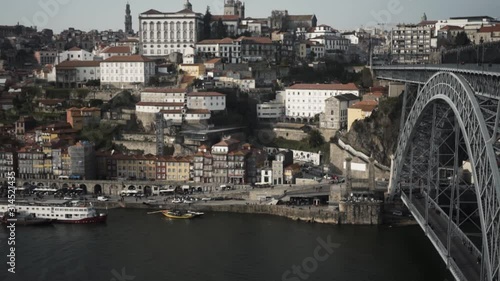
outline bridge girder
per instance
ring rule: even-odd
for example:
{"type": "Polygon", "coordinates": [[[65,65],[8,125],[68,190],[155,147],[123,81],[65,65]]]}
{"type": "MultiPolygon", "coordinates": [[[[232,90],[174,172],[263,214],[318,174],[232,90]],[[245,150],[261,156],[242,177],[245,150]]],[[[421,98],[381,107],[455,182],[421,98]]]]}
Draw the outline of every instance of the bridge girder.
{"type": "MultiPolygon", "coordinates": [[[[415,173],[423,174],[432,168],[439,167],[433,154],[432,145],[427,160],[424,154],[417,152],[430,149],[421,145],[426,140],[432,140],[436,137],[434,129],[440,116],[435,112],[447,107],[451,110],[456,122],[454,130],[457,143],[462,138],[463,145],[469,157],[481,224],[482,247],[481,280],[496,281],[500,280],[500,177],[496,156],[500,115],[499,89],[479,83],[479,78],[471,78],[473,74],[458,74],[447,71],[435,73],[429,77],[425,84],[418,80],[427,78],[429,73],[419,74],[419,79],[411,79],[409,73],[404,77],[400,75],[390,80],[400,80],[404,82],[416,83],[421,85],[411,110],[405,118],[400,134],[398,148],[396,152],[390,190],[393,196],[401,182],[413,182],[415,173]],[[429,118],[430,107],[435,114],[429,118]]],[[[451,202],[460,190],[456,187],[451,189],[451,202]]],[[[452,211],[448,219],[452,220],[452,211]]],[[[458,143],[455,149],[459,148],[458,143]]]]}

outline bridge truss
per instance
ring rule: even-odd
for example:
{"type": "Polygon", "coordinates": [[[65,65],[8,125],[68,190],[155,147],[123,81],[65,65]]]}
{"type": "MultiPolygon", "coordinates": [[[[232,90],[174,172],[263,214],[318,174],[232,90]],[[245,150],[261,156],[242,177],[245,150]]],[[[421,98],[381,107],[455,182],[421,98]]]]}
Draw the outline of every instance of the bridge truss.
{"type": "Polygon", "coordinates": [[[390,189],[392,195],[401,197],[434,245],[457,280],[475,280],[500,281],[500,177],[498,161],[500,153],[499,139],[500,105],[500,75],[496,73],[477,72],[473,70],[431,69],[419,67],[402,71],[396,68],[376,68],[376,76],[383,79],[407,83],[405,92],[402,122],[398,147],[395,155],[390,189]],[[466,166],[471,173],[468,179],[466,166]]]}

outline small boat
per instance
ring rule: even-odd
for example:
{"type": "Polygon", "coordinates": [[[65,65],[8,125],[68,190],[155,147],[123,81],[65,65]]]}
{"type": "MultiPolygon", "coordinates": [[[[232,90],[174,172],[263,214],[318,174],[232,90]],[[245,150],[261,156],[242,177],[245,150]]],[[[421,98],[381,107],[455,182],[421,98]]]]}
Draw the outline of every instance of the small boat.
{"type": "Polygon", "coordinates": [[[166,210],[161,212],[165,217],[175,219],[191,219],[195,217],[193,214],[187,213],[183,213],[179,211],[170,211],[166,210]]]}
{"type": "Polygon", "coordinates": [[[0,223],[5,224],[7,225],[11,223],[15,223],[17,227],[18,226],[35,226],[48,225],[52,224],[54,220],[50,219],[38,218],[33,214],[29,213],[22,213],[16,212],[14,217],[9,218],[9,217],[8,213],[4,213],[4,214],[0,220],[0,223]]]}
{"type": "Polygon", "coordinates": [[[188,211],[188,214],[191,214],[195,217],[199,217],[204,215],[204,213],[202,212],[188,211]]]}

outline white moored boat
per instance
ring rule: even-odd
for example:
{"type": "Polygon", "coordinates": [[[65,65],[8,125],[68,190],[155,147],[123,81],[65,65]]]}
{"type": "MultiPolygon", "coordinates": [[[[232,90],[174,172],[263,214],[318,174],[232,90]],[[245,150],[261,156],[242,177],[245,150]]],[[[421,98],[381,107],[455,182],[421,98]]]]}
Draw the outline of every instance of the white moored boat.
{"type": "MultiPolygon", "coordinates": [[[[25,212],[33,215],[37,218],[46,219],[50,219],[57,223],[80,224],[101,223],[106,222],[107,214],[102,213],[98,213],[96,209],[91,204],[87,204],[78,201],[64,200],[46,200],[48,201],[25,202],[18,202],[15,206],[16,212],[25,212]]],[[[0,201],[0,212],[3,213],[8,211],[8,204],[0,201]]]]}

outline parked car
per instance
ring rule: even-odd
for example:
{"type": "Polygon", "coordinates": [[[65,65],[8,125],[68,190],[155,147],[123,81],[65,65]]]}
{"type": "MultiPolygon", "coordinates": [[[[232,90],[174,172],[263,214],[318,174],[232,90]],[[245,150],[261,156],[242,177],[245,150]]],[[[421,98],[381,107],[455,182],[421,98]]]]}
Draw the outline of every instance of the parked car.
{"type": "Polygon", "coordinates": [[[107,196],[100,196],[97,198],[97,201],[105,202],[110,200],[109,199],[107,196]]]}
{"type": "Polygon", "coordinates": [[[404,214],[400,211],[396,210],[395,212],[394,210],[392,214],[396,216],[401,216],[404,214]]]}

